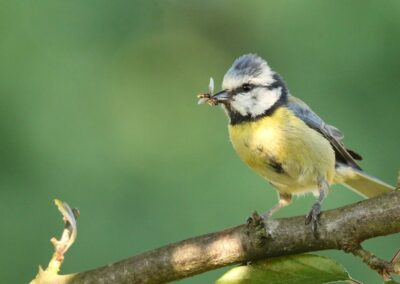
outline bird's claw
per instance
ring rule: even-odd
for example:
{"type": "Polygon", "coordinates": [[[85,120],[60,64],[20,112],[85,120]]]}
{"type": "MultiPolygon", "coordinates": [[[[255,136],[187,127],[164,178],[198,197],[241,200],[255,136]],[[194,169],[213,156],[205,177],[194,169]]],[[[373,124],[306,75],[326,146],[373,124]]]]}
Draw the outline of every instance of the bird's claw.
{"type": "Polygon", "coordinates": [[[248,226],[253,222],[253,219],[250,215],[246,220],[245,224],[248,226]]]}
{"type": "Polygon", "coordinates": [[[319,220],[321,212],[321,207],[320,203],[315,203],[309,213],[307,214],[305,223],[306,225],[311,224],[311,228],[315,238],[318,238],[318,229],[320,224],[319,220]]]}
{"type": "Polygon", "coordinates": [[[261,222],[264,223],[266,219],[264,215],[259,215],[255,210],[252,215],[247,218],[246,223],[247,226],[253,225],[257,225],[261,223],[261,222]]]}

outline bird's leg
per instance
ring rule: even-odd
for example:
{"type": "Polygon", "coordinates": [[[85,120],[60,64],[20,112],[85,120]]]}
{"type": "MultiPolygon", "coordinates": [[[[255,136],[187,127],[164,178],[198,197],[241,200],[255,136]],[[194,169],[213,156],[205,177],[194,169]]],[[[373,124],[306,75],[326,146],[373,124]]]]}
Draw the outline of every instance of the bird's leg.
{"type": "MultiPolygon", "coordinates": [[[[262,215],[258,215],[255,211],[255,213],[258,217],[259,220],[263,220],[264,222],[265,223],[272,215],[273,214],[278,211],[282,208],[290,204],[292,200],[292,195],[288,193],[284,193],[278,192],[278,197],[279,199],[278,203],[263,214],[262,215]]],[[[253,213],[253,216],[248,218],[246,222],[248,224],[255,220],[252,220],[255,218],[253,213]]]]}
{"type": "Polygon", "coordinates": [[[271,208],[266,212],[263,214],[262,215],[263,219],[266,220],[271,217],[274,213],[278,211],[282,208],[287,206],[291,203],[292,199],[292,195],[289,193],[284,193],[278,192],[278,196],[279,200],[277,204],[271,208]]]}
{"type": "Polygon", "coordinates": [[[318,184],[318,190],[319,196],[318,194],[317,202],[314,203],[310,211],[306,216],[306,220],[305,223],[306,225],[311,224],[311,228],[315,237],[318,238],[318,233],[319,219],[321,212],[321,205],[323,201],[327,195],[329,190],[329,185],[325,179],[321,179],[318,184]]]}

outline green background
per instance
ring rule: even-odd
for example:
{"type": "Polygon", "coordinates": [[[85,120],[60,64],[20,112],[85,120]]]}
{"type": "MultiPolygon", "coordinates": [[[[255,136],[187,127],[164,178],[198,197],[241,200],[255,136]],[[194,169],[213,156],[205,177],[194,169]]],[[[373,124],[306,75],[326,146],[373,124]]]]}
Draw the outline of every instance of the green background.
{"type": "MultiPolygon", "coordinates": [[[[208,78],[213,75],[218,90],[224,73],[235,58],[244,53],[253,52],[262,56],[283,76],[293,94],[303,99],[327,121],[341,129],[346,135],[345,143],[364,155],[363,167],[367,172],[394,184],[399,164],[398,145],[400,136],[398,118],[400,79],[400,1],[105,1],[10,1],[0,1],[0,256],[0,272],[3,283],[26,283],[35,276],[39,264],[46,265],[53,251],[48,239],[61,233],[61,220],[52,200],[59,197],[81,211],[78,240],[68,253],[62,272],[69,273],[97,267],[176,241],[242,223],[253,210],[264,211],[276,203],[276,194],[267,184],[240,161],[230,145],[226,128],[227,120],[221,109],[197,105],[196,94],[207,90],[208,78]]],[[[322,252],[344,264],[354,278],[370,283],[379,283],[379,277],[356,258],[341,252],[322,252]]],[[[388,260],[400,245],[399,235],[367,241],[366,247],[388,260]]],[[[330,209],[360,200],[358,195],[335,185],[323,208],[330,209]]],[[[277,217],[305,214],[314,200],[311,195],[296,200],[292,206],[281,211],[277,217]]],[[[184,280],[180,283],[210,283],[223,273],[223,269],[184,280]]]]}

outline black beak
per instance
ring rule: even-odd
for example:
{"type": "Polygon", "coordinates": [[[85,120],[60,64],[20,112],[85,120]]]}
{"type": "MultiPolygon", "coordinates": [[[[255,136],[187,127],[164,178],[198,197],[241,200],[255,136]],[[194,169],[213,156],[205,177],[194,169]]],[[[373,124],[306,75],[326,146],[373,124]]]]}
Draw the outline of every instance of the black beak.
{"type": "Polygon", "coordinates": [[[213,95],[211,98],[215,99],[219,102],[223,102],[228,100],[232,97],[231,96],[226,90],[223,90],[213,95]]]}

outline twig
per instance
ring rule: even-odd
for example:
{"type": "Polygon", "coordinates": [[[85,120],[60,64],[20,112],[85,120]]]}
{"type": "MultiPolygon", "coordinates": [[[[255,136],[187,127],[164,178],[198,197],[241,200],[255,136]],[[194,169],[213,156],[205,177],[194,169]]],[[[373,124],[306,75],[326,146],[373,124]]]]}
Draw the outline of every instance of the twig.
{"type": "Polygon", "coordinates": [[[380,274],[381,274],[385,281],[391,280],[390,279],[390,275],[391,273],[395,273],[394,269],[394,265],[390,262],[384,260],[377,257],[372,253],[366,250],[359,245],[356,249],[352,250],[351,253],[361,258],[371,269],[375,270],[380,274]]]}
{"type": "MultiPolygon", "coordinates": [[[[79,215],[79,212],[77,208],[71,209],[68,204],[57,199],[55,201],[56,206],[63,216],[64,228],[61,238],[58,240],[53,237],[50,241],[54,247],[54,252],[52,257],[47,267],[44,271],[39,265],[39,271],[35,279],[30,284],[54,283],[58,283],[54,281],[59,278],[58,273],[59,272],[64,259],[65,254],[74,242],[76,238],[77,234],[77,227],[76,220],[79,215]]],[[[63,278],[71,278],[67,277],[61,276],[63,278]]]]}

